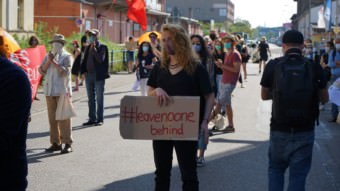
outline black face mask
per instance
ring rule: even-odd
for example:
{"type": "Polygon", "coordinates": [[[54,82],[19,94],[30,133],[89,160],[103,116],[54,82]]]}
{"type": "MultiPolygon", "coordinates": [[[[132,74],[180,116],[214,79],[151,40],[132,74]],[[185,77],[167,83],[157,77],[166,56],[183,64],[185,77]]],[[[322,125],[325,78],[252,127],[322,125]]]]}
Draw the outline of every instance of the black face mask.
{"type": "Polygon", "coordinates": [[[210,39],[214,41],[215,39],[216,41],[216,34],[213,33],[209,35],[210,39]]]}

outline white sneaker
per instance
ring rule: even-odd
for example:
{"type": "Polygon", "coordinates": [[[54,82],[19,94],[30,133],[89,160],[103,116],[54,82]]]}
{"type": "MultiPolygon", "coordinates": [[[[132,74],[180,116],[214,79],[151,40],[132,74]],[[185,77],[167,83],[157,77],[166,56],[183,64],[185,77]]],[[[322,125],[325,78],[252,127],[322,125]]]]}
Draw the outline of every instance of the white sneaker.
{"type": "Polygon", "coordinates": [[[204,167],[206,165],[205,162],[205,161],[204,157],[198,157],[196,163],[197,161],[197,167],[204,167]]]}

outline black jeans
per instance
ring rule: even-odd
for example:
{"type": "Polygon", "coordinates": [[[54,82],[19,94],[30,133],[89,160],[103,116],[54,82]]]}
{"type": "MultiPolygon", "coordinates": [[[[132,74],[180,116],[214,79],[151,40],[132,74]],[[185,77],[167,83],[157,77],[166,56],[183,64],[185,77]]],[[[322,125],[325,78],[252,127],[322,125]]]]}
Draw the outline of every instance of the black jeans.
{"type": "Polygon", "coordinates": [[[196,159],[197,145],[197,141],[172,141],[154,140],[153,143],[154,156],[154,160],[156,168],[155,175],[156,175],[155,182],[155,191],[169,191],[170,187],[170,179],[172,166],[173,152],[173,148],[175,148],[176,153],[181,174],[183,183],[182,188],[183,191],[197,191],[199,190],[197,173],[196,168],[196,159]]]}

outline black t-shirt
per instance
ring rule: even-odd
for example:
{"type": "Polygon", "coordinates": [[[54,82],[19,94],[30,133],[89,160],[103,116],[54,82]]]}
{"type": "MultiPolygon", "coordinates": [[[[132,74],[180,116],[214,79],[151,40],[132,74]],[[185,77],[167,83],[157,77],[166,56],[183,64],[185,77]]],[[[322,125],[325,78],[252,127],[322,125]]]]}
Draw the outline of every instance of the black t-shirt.
{"type": "MultiPolygon", "coordinates": [[[[274,60],[270,60],[266,66],[260,83],[262,87],[269,88],[271,92],[273,85],[274,77],[274,73],[275,67],[278,62],[277,58],[274,60]]],[[[317,82],[318,83],[318,87],[319,89],[323,89],[325,88],[327,83],[324,77],[322,67],[318,64],[315,63],[311,61],[311,63],[309,63],[313,65],[314,76],[315,74],[317,82]]],[[[278,124],[272,116],[271,118],[271,122],[270,127],[271,125],[271,130],[280,130],[288,128],[295,128],[304,129],[313,128],[314,126],[314,121],[311,121],[310,124],[306,125],[306,127],[300,127],[302,126],[296,127],[293,126],[287,127],[287,124],[278,124]]],[[[301,50],[297,49],[289,49],[286,53],[286,55],[293,54],[298,54],[295,56],[301,56],[302,58],[302,54],[301,50]]]]}
{"type": "Polygon", "coordinates": [[[152,60],[155,56],[155,55],[151,53],[145,56],[142,55],[138,56],[139,66],[139,70],[140,78],[148,78],[150,74],[151,70],[152,69],[148,69],[143,66],[152,65],[152,60]]]}
{"type": "Polygon", "coordinates": [[[200,123],[204,114],[205,106],[205,101],[204,96],[213,92],[211,85],[209,81],[209,77],[207,72],[204,68],[202,64],[198,64],[195,71],[193,75],[189,75],[185,70],[183,70],[173,76],[168,69],[160,67],[160,65],[155,65],[150,75],[147,85],[154,88],[162,88],[170,96],[200,96],[200,123]]]}
{"type": "Polygon", "coordinates": [[[263,56],[267,55],[267,50],[269,47],[270,46],[266,43],[262,42],[259,44],[259,47],[260,55],[265,55],[263,56]]]}
{"type": "Polygon", "coordinates": [[[31,90],[30,83],[24,71],[12,63],[5,59],[0,57],[0,122],[1,120],[0,129],[0,150],[1,154],[0,161],[0,186],[1,190],[25,190],[27,183],[26,177],[27,175],[26,140],[28,121],[32,100],[31,95],[31,90]]]}
{"type": "MultiPolygon", "coordinates": [[[[222,52],[222,54],[214,54],[214,59],[215,59],[214,61],[218,60],[216,59],[220,59],[222,60],[222,64],[223,62],[224,64],[225,52],[222,52]]],[[[215,65],[217,64],[214,64],[215,75],[221,75],[223,74],[223,70],[220,68],[215,65]]]]}

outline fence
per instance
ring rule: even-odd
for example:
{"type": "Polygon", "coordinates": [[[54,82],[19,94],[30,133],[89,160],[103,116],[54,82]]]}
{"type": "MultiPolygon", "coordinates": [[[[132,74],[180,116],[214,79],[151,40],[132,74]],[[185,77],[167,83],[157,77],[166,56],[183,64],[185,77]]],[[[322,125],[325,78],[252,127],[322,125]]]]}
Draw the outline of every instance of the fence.
{"type": "MultiPolygon", "coordinates": [[[[127,50],[122,49],[120,50],[111,50],[109,53],[110,73],[112,73],[122,71],[127,71],[127,50]]],[[[134,52],[134,56],[135,58],[136,54],[137,51],[134,52]]]]}

